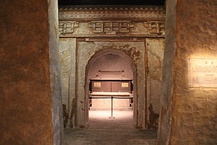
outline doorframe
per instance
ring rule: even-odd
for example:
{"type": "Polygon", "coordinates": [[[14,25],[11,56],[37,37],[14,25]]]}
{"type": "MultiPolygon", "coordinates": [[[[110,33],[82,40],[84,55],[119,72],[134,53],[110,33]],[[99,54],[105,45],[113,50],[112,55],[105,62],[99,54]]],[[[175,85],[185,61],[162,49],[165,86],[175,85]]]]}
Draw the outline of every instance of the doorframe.
{"type": "MultiPolygon", "coordinates": [[[[131,66],[133,74],[133,82],[134,86],[133,97],[134,101],[133,112],[133,122],[134,126],[141,128],[146,128],[147,126],[147,105],[145,105],[147,101],[147,62],[146,64],[147,58],[147,54],[145,42],[145,38],[141,38],[136,41],[141,42],[145,43],[144,44],[144,87],[145,92],[143,100],[144,102],[144,106],[143,110],[140,110],[140,112],[143,112],[143,120],[141,124],[138,124],[138,116],[139,118],[138,111],[138,106],[139,102],[138,97],[138,90],[137,71],[136,64],[134,64],[134,62],[131,57],[122,50],[112,49],[105,49],[95,53],[94,54],[88,61],[85,71],[85,88],[84,86],[85,92],[85,99],[84,97],[85,103],[84,107],[85,113],[85,119],[84,117],[85,122],[85,126],[88,126],[89,118],[89,79],[88,77],[89,69],[95,60],[101,56],[103,56],[102,54],[106,55],[107,54],[111,54],[112,51],[113,53],[117,55],[117,53],[114,53],[115,52],[119,51],[121,53],[127,58],[131,66]]],[[[112,42],[118,42],[122,41],[127,42],[126,40],[128,40],[130,42],[135,42],[131,39],[119,38],[121,39],[116,39],[112,42]]],[[[102,39],[93,39],[93,41],[97,41],[98,42],[99,40],[108,42],[108,39],[106,39],[100,38],[102,39]]],[[[80,41],[84,41],[84,39],[78,39],[77,42],[80,41]]]]}

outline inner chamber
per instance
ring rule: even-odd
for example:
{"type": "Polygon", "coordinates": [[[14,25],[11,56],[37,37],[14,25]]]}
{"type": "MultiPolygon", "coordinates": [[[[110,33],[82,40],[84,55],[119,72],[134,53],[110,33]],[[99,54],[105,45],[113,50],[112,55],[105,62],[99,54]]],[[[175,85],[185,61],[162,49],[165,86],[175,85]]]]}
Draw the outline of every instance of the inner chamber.
{"type": "MultiPolygon", "coordinates": [[[[90,67],[88,75],[89,85],[89,110],[92,111],[107,111],[108,116],[113,117],[118,117],[113,113],[116,111],[128,111],[133,110],[133,73],[132,68],[128,60],[118,55],[114,54],[107,54],[98,58],[94,61],[90,67]]],[[[92,112],[91,114],[90,112],[90,118],[91,116],[92,112]]]]}

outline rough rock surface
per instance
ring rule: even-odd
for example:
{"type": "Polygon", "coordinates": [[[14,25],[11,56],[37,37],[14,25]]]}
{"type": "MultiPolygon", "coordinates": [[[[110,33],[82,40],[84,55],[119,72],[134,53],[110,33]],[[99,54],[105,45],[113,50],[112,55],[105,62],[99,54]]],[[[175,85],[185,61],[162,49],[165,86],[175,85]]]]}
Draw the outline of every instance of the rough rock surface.
{"type": "Polygon", "coordinates": [[[180,145],[186,144],[191,145],[212,145],[217,144],[217,112],[217,92],[216,88],[207,88],[203,87],[195,88],[191,88],[187,85],[190,78],[188,78],[188,62],[189,58],[201,58],[205,59],[210,58],[216,59],[217,50],[216,45],[217,36],[216,34],[217,30],[216,26],[217,20],[217,4],[215,0],[205,1],[200,0],[196,1],[184,0],[176,0],[178,1],[169,0],[167,3],[167,16],[166,39],[165,58],[163,72],[163,90],[161,100],[161,106],[160,127],[158,131],[158,144],[161,145],[163,144],[180,145]]]}
{"type": "Polygon", "coordinates": [[[55,65],[50,68],[50,62],[55,63],[53,59],[57,51],[56,45],[58,39],[57,32],[57,20],[55,20],[57,12],[57,1],[53,1],[48,4],[48,0],[41,0],[37,1],[33,0],[27,1],[23,0],[19,1],[10,1],[2,0],[0,7],[0,31],[1,35],[0,42],[0,105],[0,144],[3,145],[47,145],[60,144],[61,127],[60,124],[60,107],[52,104],[58,104],[60,85],[57,79],[57,70],[55,65]],[[50,60],[50,51],[53,51],[52,55],[50,60]],[[52,25],[49,24],[49,17],[52,24],[52,25]],[[52,29],[53,33],[49,33],[52,29]]]}

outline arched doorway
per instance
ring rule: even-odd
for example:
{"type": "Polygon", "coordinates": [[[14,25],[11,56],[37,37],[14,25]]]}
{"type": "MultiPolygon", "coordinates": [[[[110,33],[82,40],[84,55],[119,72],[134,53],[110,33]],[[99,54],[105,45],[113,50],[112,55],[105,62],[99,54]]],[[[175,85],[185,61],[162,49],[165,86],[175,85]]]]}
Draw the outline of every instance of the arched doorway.
{"type": "Polygon", "coordinates": [[[118,118],[132,119],[131,125],[134,122],[136,114],[134,107],[137,100],[133,99],[133,96],[137,94],[136,89],[136,69],[134,64],[132,60],[126,53],[121,50],[111,49],[102,50],[94,54],[88,62],[86,69],[86,100],[86,104],[89,108],[87,112],[86,111],[87,122],[90,122],[89,117],[97,117],[96,112],[102,117],[111,118],[115,118],[115,115],[119,115],[118,118]],[[109,87],[113,86],[112,90],[118,91],[119,81],[123,83],[125,77],[125,82],[128,82],[128,79],[132,83],[130,87],[130,93],[133,95],[127,96],[117,97],[113,99],[109,98],[112,96],[102,97],[97,97],[94,99],[90,99],[90,89],[91,87],[90,80],[97,77],[105,77],[110,76],[109,80],[106,78],[103,83],[106,84],[103,86],[107,87],[109,83],[109,87]],[[119,78],[121,74],[122,80],[120,81],[119,78]],[[91,109],[92,113],[89,115],[91,109]],[[93,116],[93,111],[95,114],[93,116]],[[114,115],[115,110],[116,114],[114,115]],[[104,114],[103,116],[102,111],[104,114]]]}

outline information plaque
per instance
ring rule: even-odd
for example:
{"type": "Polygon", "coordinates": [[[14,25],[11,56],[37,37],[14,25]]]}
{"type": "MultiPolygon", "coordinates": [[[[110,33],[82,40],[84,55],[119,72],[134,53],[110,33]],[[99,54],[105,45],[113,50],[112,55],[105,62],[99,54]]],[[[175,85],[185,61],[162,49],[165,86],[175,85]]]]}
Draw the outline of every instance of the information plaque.
{"type": "Polygon", "coordinates": [[[217,59],[203,58],[190,58],[188,64],[189,82],[189,87],[217,87],[217,59]]]}

